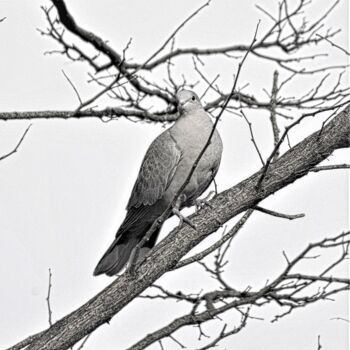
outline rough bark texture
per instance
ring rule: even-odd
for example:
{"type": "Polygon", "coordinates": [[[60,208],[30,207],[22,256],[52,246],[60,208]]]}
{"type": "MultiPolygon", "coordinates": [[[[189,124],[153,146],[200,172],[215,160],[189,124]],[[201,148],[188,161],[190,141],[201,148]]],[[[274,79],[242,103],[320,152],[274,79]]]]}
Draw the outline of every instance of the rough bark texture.
{"type": "Polygon", "coordinates": [[[43,349],[57,350],[68,349],[78,341],[104,323],[108,321],[125,306],[161,276],[168,271],[192,248],[210,234],[219,228],[219,223],[224,223],[233,217],[253,206],[265,198],[298,179],[304,176],[316,165],[328,157],[334,150],[350,146],[350,105],[345,110],[337,115],[321,132],[317,131],[305,139],[271,164],[259,190],[256,186],[261,175],[261,170],[235,186],[219,194],[210,202],[213,207],[204,209],[189,218],[197,225],[197,231],[187,226],[179,230],[175,229],[162,241],[156,247],[149,256],[133,274],[125,273],[100,293],[78,309],[57,322],[27,349],[43,349]]]}

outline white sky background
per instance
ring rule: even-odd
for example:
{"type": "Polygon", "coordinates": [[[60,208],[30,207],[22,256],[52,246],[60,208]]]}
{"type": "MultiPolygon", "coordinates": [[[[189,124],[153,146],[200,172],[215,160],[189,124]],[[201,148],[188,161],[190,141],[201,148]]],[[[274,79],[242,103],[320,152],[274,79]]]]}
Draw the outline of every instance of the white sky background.
{"type": "MultiPolygon", "coordinates": [[[[111,241],[125,214],[124,210],[142,158],[151,140],[162,130],[160,125],[130,122],[123,119],[107,123],[92,119],[87,120],[39,120],[34,122],[18,153],[0,163],[0,348],[4,348],[48,326],[48,317],[45,299],[47,293],[48,267],[53,271],[53,285],[51,301],[55,321],[79,306],[111,282],[109,277],[92,277],[93,268],[111,241]]],[[[226,276],[236,288],[244,288],[248,285],[259,287],[278,273],[284,265],[282,250],[292,257],[309,243],[339,233],[348,227],[348,197],[347,172],[340,170],[309,175],[264,201],[264,207],[288,213],[306,213],[306,218],[288,221],[255,213],[234,242],[230,252],[230,261],[226,276]]],[[[87,65],[80,63],[71,63],[61,56],[43,56],[44,51],[57,48],[55,43],[39,35],[35,28],[45,28],[46,24],[40,5],[48,5],[45,1],[0,0],[0,17],[8,17],[0,26],[1,59],[0,70],[0,111],[75,109],[78,103],[76,96],[61,72],[62,68],[78,88],[84,100],[96,91],[86,82],[87,65]]],[[[69,0],[66,4],[79,24],[108,40],[120,52],[132,36],[133,40],[128,55],[141,62],[157,49],[180,22],[203,1],[69,0]]],[[[330,319],[336,317],[348,318],[348,304],[346,294],[337,295],[334,302],[323,302],[301,309],[273,324],[269,322],[278,309],[274,307],[258,310],[252,314],[266,321],[251,320],[242,332],[220,343],[218,349],[256,349],[315,350],[319,333],[324,349],[348,349],[347,323],[330,319]]],[[[262,19],[261,32],[271,23],[254,6],[254,1],[226,1],[216,0],[180,32],[176,44],[181,47],[213,47],[237,43],[247,44],[251,41],[258,18],[262,19]]],[[[160,306],[154,301],[135,300],[108,324],[94,332],[84,349],[123,349],[187,310],[184,305],[167,303],[160,306]]],[[[259,159],[250,140],[248,127],[242,119],[227,113],[218,127],[224,141],[224,155],[217,179],[219,190],[232,186],[260,167],[259,159]]],[[[250,84],[245,92],[264,97],[263,88],[271,89],[273,66],[249,57],[242,71],[239,85],[250,84]]],[[[172,290],[195,291],[215,286],[199,268],[187,268],[164,276],[161,281],[172,290]]],[[[272,149],[272,135],[267,112],[248,112],[259,146],[266,159],[272,149]]],[[[29,123],[25,121],[0,122],[0,156],[12,149],[29,123]]],[[[211,79],[221,72],[220,85],[228,88],[238,62],[212,58],[207,60],[206,72],[211,79]]],[[[347,48],[348,17],[347,1],[343,0],[327,22],[343,30],[335,41],[347,48]]],[[[294,144],[318,128],[324,120],[324,116],[302,123],[290,136],[294,144]]],[[[177,338],[191,348],[196,347],[197,329],[176,332],[177,338]]],[[[316,81],[311,77],[293,84],[288,91],[291,95],[301,95],[316,81]]],[[[342,52],[325,45],[324,49],[332,54],[321,63],[345,64],[346,58],[342,52]]],[[[177,60],[177,74],[195,77],[191,60],[177,60]]],[[[329,1],[317,0],[310,15],[317,16],[330,5],[329,1]]],[[[335,153],[326,164],[345,162],[348,152],[343,150],[335,153]]],[[[178,349],[177,345],[170,340],[165,340],[166,349],[178,349]]],[[[210,323],[203,328],[209,334],[216,334],[210,323]]],[[[231,312],[226,319],[231,323],[236,319],[231,312]]],[[[265,0],[258,3],[272,6],[274,2],[265,0]]],[[[202,85],[197,91],[200,96],[205,89],[202,85]]],[[[315,271],[317,264],[311,263],[310,271],[315,271]]],[[[151,349],[160,349],[156,343],[151,349]]]]}

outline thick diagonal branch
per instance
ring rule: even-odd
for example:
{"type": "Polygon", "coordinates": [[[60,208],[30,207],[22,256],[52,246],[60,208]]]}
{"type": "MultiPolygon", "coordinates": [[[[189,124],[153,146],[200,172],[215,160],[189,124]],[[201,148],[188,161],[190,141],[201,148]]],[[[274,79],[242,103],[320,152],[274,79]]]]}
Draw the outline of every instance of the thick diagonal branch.
{"type": "Polygon", "coordinates": [[[260,170],[245,180],[229,189],[220,193],[210,201],[211,205],[190,217],[190,220],[196,224],[197,231],[187,226],[173,231],[162,241],[155,248],[148,257],[136,270],[134,274],[125,273],[105,289],[82,306],[57,322],[26,349],[29,350],[59,350],[67,349],[100,326],[108,321],[166,272],[170,271],[185,254],[210,234],[217,230],[220,222],[224,223],[244,211],[257,205],[260,201],[304,176],[314,167],[332,154],[335,150],[350,146],[350,105],[340,113],[327,125],[323,129],[322,133],[317,131],[292,148],[270,165],[269,170],[261,187],[257,191],[257,186],[262,170],[260,170]]]}

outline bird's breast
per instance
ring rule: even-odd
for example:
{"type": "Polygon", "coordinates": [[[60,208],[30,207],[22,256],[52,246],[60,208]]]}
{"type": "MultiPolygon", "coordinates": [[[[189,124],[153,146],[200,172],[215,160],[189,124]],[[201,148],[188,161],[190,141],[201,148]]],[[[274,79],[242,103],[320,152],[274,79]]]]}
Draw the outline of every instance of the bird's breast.
{"type": "MultiPolygon", "coordinates": [[[[173,139],[177,146],[181,151],[181,159],[178,165],[171,185],[169,191],[173,193],[177,191],[181,187],[188,176],[194,164],[207,142],[212,131],[213,125],[208,115],[204,112],[199,118],[185,118],[176,123],[170,130],[173,139]]],[[[215,130],[208,146],[201,157],[191,178],[184,192],[189,197],[193,195],[202,185],[208,181],[208,176],[213,173],[213,169],[217,169],[220,163],[222,151],[222,142],[217,130],[215,130]]]]}

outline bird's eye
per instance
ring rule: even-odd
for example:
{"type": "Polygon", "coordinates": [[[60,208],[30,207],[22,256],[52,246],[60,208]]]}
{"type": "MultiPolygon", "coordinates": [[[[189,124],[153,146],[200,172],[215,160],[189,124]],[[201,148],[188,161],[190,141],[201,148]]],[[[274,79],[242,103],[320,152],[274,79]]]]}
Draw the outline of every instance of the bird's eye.
{"type": "Polygon", "coordinates": [[[196,100],[195,96],[192,96],[192,101],[195,101],[196,100]]]}

